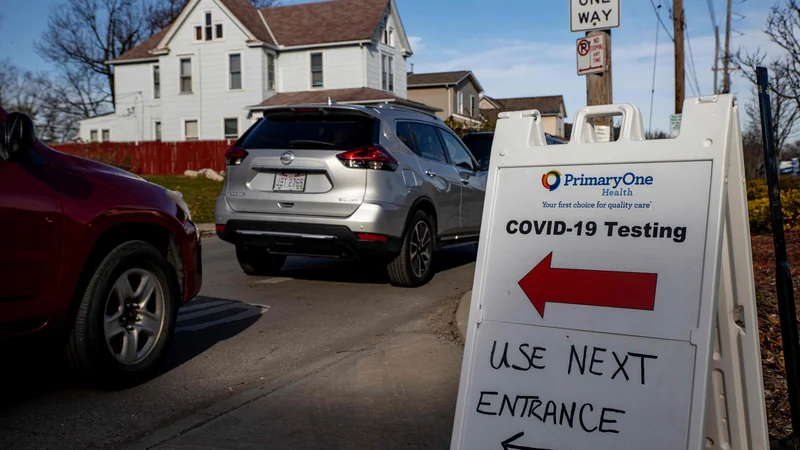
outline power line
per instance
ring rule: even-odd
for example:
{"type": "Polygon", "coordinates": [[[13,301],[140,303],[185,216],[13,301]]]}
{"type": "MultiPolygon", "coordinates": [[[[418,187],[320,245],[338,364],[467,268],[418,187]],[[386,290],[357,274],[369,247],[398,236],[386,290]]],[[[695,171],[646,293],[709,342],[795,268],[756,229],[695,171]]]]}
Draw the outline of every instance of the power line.
{"type": "Polygon", "coordinates": [[[664,29],[666,33],[670,38],[670,40],[674,42],[674,37],[670,34],[669,30],[666,25],[661,18],[658,9],[660,5],[657,7],[653,0],[650,0],[650,2],[658,19],[658,21],[664,29]]]}
{"type": "MultiPolygon", "coordinates": [[[[660,29],[657,24],[656,28],[656,32],[655,45],[654,56],[653,71],[651,91],[651,98],[649,118],[648,132],[649,134],[652,130],[653,108],[654,104],[655,83],[656,79],[656,69],[657,55],[659,40],[659,33],[660,29]]],[[[660,20],[660,14],[658,10],[656,12],[658,22],[660,20]]]]}
{"type": "Polygon", "coordinates": [[[689,34],[688,27],[685,27],[685,30],[689,52],[690,60],[691,64],[691,68],[690,68],[697,92],[697,96],[701,96],[701,93],[699,85],[695,68],[696,66],[694,61],[692,49],[691,42],[689,34]]]}
{"type": "Polygon", "coordinates": [[[717,23],[713,1],[714,0],[707,0],[708,5],[712,24],[712,30],[715,30],[717,27],[717,23]]]}

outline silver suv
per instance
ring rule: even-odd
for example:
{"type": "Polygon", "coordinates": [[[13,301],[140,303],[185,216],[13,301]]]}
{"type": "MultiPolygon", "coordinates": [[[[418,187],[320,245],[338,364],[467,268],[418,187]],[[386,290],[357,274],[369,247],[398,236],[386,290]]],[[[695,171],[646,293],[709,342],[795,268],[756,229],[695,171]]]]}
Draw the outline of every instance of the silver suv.
{"type": "Polygon", "coordinates": [[[236,245],[237,258],[244,272],[251,275],[269,275],[278,273],[288,255],[346,258],[372,257],[386,265],[391,283],[411,287],[427,283],[433,275],[434,251],[445,246],[476,242],[479,234],[486,184],[486,167],[481,167],[456,135],[437,116],[408,107],[386,103],[374,106],[330,104],[275,107],[264,111],[264,117],[248,129],[226,153],[226,177],[222,193],[216,200],[215,223],[219,238],[236,245]]]}

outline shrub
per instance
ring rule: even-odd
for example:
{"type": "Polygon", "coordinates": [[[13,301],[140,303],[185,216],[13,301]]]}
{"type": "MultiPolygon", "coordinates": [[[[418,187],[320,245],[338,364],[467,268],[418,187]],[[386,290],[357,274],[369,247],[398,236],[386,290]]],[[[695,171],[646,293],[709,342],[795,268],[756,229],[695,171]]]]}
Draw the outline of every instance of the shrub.
{"type": "MultiPolygon", "coordinates": [[[[767,185],[764,180],[753,180],[747,182],[748,211],[751,231],[758,232],[771,231],[771,216],[767,185]]],[[[781,178],[779,182],[781,202],[781,208],[785,231],[800,231],[800,178],[787,176],[781,178]]]]}

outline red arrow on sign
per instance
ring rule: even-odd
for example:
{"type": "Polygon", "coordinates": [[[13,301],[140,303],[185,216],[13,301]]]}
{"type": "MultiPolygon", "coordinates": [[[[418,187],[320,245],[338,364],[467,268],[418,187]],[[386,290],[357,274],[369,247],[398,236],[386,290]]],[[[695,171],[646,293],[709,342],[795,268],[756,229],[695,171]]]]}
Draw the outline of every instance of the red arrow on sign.
{"type": "Polygon", "coordinates": [[[643,273],[551,268],[552,251],[526,275],[518,283],[539,314],[543,318],[546,303],[555,303],[643,310],[653,310],[654,306],[657,280],[657,274],[643,273]]]}

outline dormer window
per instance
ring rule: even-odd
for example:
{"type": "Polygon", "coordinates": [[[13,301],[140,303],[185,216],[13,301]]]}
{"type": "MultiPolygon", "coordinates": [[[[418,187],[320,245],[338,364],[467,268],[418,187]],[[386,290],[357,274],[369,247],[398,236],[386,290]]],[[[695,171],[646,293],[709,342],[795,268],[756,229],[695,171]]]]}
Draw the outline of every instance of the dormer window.
{"type": "Polygon", "coordinates": [[[388,17],[385,17],[383,25],[381,31],[381,43],[388,46],[393,46],[393,29],[389,23],[388,17]]]}
{"type": "Polygon", "coordinates": [[[211,11],[205,11],[203,14],[203,24],[194,26],[194,38],[195,42],[218,40],[223,38],[223,24],[218,22],[214,23],[211,11]]]}
{"type": "Polygon", "coordinates": [[[205,40],[208,41],[212,40],[212,21],[211,12],[206,12],[205,15],[205,40]]]}

